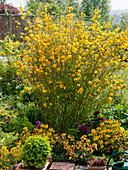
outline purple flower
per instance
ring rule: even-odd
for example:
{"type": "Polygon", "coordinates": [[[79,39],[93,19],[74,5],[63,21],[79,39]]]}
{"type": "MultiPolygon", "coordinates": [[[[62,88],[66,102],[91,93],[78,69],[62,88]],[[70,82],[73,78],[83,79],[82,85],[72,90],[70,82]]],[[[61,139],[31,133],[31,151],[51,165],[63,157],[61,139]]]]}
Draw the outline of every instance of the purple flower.
{"type": "Polygon", "coordinates": [[[106,120],[106,118],[101,117],[96,119],[100,121],[98,122],[104,122],[102,121],[106,120]]]}
{"type": "Polygon", "coordinates": [[[7,123],[9,123],[9,120],[7,120],[7,123]]]}
{"type": "Polygon", "coordinates": [[[98,117],[100,118],[97,118],[97,120],[104,120],[106,119],[102,117],[98,117]]]}
{"type": "Polygon", "coordinates": [[[32,133],[35,133],[35,131],[33,130],[29,131],[32,133]]]}
{"type": "Polygon", "coordinates": [[[90,126],[94,126],[92,125],[96,122],[95,121],[92,121],[88,122],[88,124],[89,128],[90,126]]]}
{"type": "Polygon", "coordinates": [[[75,123],[75,125],[79,125],[79,123],[75,123]]]}
{"type": "Polygon", "coordinates": [[[79,127],[78,130],[81,131],[85,131],[83,132],[88,133],[88,129],[89,129],[87,126],[83,125],[79,127]]]}
{"type": "Polygon", "coordinates": [[[92,114],[97,115],[101,113],[98,111],[96,111],[92,114]]]}
{"type": "Polygon", "coordinates": [[[36,128],[39,129],[42,127],[39,125],[44,124],[39,121],[37,121],[36,124],[36,128]]]}
{"type": "Polygon", "coordinates": [[[22,79],[17,79],[20,81],[22,81],[22,79]]]}

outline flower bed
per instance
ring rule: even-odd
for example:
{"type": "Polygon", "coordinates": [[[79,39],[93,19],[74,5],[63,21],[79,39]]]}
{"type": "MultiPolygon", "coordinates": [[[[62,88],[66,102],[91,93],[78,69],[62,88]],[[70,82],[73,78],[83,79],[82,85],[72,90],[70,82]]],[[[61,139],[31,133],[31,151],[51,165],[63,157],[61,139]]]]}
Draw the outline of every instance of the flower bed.
{"type": "MultiPolygon", "coordinates": [[[[48,4],[43,11],[35,19],[34,23],[28,20],[25,32],[20,35],[24,42],[13,41],[7,36],[2,42],[2,50],[1,55],[7,58],[4,64],[0,61],[0,72],[2,76],[0,82],[2,85],[2,96],[0,99],[1,108],[0,117],[1,132],[0,145],[0,168],[5,169],[9,169],[15,164],[21,162],[21,152],[26,141],[31,137],[46,137],[50,142],[53,160],[58,161],[69,161],[78,164],[87,164],[88,157],[94,155],[107,157],[118,151],[126,150],[128,135],[127,130],[121,127],[121,123],[117,120],[110,119],[110,115],[106,118],[103,113],[101,114],[99,110],[107,103],[109,103],[128,85],[124,84],[123,76],[115,76],[118,71],[127,70],[127,63],[123,62],[127,59],[127,51],[124,49],[128,48],[128,31],[122,32],[118,29],[110,31],[111,24],[100,25],[99,21],[100,15],[100,11],[95,10],[93,18],[89,25],[85,22],[83,13],[81,13],[80,18],[77,18],[71,13],[72,9],[70,6],[67,14],[57,19],[56,22],[53,22],[53,17],[47,13],[48,4]]],[[[30,11],[22,15],[22,19],[26,19],[31,13],[30,11]]]]}

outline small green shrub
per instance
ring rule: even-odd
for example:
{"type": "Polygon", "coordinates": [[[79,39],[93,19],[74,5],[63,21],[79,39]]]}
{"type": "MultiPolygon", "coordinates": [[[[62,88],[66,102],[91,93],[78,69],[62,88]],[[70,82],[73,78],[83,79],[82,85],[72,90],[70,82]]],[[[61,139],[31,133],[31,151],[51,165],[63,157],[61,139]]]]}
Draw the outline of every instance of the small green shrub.
{"type": "Polygon", "coordinates": [[[23,148],[21,154],[21,160],[23,160],[25,164],[26,167],[42,167],[46,162],[48,159],[49,154],[50,156],[51,146],[50,148],[50,143],[46,137],[36,136],[30,136],[26,141],[24,145],[23,144],[23,148]]]}

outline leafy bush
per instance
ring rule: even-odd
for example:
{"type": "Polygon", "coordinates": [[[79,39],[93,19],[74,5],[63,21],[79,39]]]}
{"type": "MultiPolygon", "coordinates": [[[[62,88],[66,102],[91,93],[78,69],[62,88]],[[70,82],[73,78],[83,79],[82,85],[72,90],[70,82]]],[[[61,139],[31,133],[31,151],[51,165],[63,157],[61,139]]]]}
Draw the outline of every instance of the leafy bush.
{"type": "Polygon", "coordinates": [[[1,59],[0,60],[0,78],[1,76],[0,83],[0,89],[4,96],[5,95],[16,94],[20,91],[18,90],[23,88],[23,85],[21,85],[22,80],[20,75],[20,79],[16,74],[17,70],[13,64],[16,59],[15,55],[14,48],[15,47],[16,52],[20,43],[18,42],[13,42],[13,40],[8,36],[6,36],[5,39],[0,41],[2,44],[2,52],[0,53],[3,58],[1,59]]]}
{"type": "Polygon", "coordinates": [[[21,133],[24,127],[28,127],[29,130],[31,130],[35,127],[34,126],[31,122],[30,123],[27,117],[22,113],[24,112],[21,112],[15,109],[11,108],[11,106],[8,106],[3,104],[3,106],[1,103],[0,108],[0,123],[1,127],[4,132],[10,132],[21,133]]]}
{"type": "Polygon", "coordinates": [[[25,142],[23,146],[23,148],[21,154],[21,161],[22,159],[25,163],[25,166],[28,167],[41,167],[45,164],[48,159],[48,157],[50,154],[51,149],[50,144],[50,143],[46,137],[36,136],[30,136],[25,142]]]}
{"type": "Polygon", "coordinates": [[[101,108],[100,111],[101,109],[101,114],[108,119],[113,119],[114,121],[114,119],[118,120],[125,129],[127,129],[128,127],[128,106],[126,102],[121,102],[121,101],[118,103],[113,103],[112,101],[112,104],[108,104],[101,108]]]}

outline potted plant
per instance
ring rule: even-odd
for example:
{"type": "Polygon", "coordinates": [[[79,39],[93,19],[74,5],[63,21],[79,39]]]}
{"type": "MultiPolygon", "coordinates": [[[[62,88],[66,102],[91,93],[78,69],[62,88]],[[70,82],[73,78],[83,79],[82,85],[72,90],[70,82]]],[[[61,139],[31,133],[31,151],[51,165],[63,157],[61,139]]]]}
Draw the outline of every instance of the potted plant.
{"type": "Polygon", "coordinates": [[[104,170],[106,167],[107,163],[107,159],[106,158],[98,157],[89,157],[87,163],[89,170],[104,170]]]}
{"type": "Polygon", "coordinates": [[[29,136],[29,137],[24,144],[21,152],[20,159],[24,162],[20,164],[14,169],[19,170],[21,170],[25,169],[30,170],[34,170],[32,169],[39,170],[46,169],[44,165],[47,163],[49,155],[50,155],[51,150],[50,143],[46,137],[36,136],[29,136]]]}

